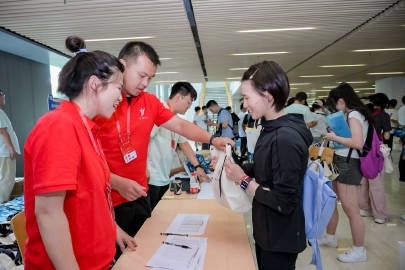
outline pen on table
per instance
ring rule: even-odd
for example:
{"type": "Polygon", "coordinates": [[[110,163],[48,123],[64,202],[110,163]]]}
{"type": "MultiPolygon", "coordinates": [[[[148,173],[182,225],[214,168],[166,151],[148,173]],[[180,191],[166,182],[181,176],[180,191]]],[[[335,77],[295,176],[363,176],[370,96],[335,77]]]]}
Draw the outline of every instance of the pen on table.
{"type": "Polygon", "coordinates": [[[169,242],[163,241],[162,244],[175,246],[187,249],[192,248],[186,245],[177,244],[169,242]]]}
{"type": "Polygon", "coordinates": [[[184,234],[172,233],[166,233],[162,232],[162,233],[159,234],[162,235],[167,235],[165,236],[171,235],[180,236],[184,236],[188,237],[188,234],[184,234]]]}

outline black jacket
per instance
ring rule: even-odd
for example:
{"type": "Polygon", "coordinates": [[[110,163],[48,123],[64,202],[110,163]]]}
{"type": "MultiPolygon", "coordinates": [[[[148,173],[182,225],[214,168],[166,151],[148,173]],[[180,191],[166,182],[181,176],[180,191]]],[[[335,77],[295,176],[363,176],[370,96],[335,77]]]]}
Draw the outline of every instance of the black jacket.
{"type": "Polygon", "coordinates": [[[256,244],[265,250],[279,252],[298,253],[304,250],[306,246],[305,224],[302,201],[303,182],[308,160],[308,148],[312,141],[312,136],[303,119],[303,115],[295,114],[287,114],[277,119],[268,121],[262,121],[263,128],[256,144],[253,164],[248,164],[243,168],[249,176],[254,177],[260,186],[256,191],[253,201],[252,217],[253,221],[253,233],[256,244]],[[262,187],[268,187],[271,191],[266,191],[262,187]]]}

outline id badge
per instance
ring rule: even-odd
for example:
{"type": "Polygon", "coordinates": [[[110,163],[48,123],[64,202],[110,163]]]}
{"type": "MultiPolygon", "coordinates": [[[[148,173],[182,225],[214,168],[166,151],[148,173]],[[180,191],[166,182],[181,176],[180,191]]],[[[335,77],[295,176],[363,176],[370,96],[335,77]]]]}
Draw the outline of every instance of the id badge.
{"type": "Polygon", "coordinates": [[[137,158],[137,154],[136,151],[133,146],[130,142],[131,141],[127,140],[120,145],[120,149],[124,160],[126,164],[137,158]]]}

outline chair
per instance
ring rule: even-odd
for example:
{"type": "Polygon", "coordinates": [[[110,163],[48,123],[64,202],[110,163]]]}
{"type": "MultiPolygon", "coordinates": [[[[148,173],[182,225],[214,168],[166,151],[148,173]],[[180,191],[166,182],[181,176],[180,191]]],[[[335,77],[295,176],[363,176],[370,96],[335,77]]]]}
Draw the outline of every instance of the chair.
{"type": "Polygon", "coordinates": [[[26,219],[24,211],[21,211],[21,212],[14,216],[11,220],[11,225],[17,242],[23,261],[24,259],[24,250],[25,242],[27,238],[26,227],[26,219]]]}

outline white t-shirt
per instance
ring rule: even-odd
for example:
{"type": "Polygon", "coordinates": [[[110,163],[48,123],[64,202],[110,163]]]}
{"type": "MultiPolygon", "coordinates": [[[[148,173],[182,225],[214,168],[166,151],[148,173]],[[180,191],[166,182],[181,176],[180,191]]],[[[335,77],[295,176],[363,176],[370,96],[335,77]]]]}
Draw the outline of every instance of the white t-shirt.
{"type": "MultiPolygon", "coordinates": [[[[12,143],[14,147],[16,152],[19,154],[21,154],[17,136],[13,129],[13,128],[9,119],[5,112],[1,109],[0,110],[0,128],[6,128],[6,129],[9,134],[12,143]]],[[[9,157],[10,155],[7,145],[2,138],[1,136],[0,139],[0,157],[9,157]]]]}
{"type": "Polygon", "coordinates": [[[326,114],[321,110],[318,110],[313,113],[315,120],[317,123],[314,127],[310,128],[311,133],[314,138],[318,138],[326,134],[327,132],[326,114]]]}
{"type": "MultiPolygon", "coordinates": [[[[148,150],[147,167],[150,173],[149,184],[157,186],[164,186],[170,183],[169,175],[172,168],[173,158],[177,155],[174,155],[175,149],[178,143],[187,142],[187,139],[180,135],[162,127],[159,127],[155,125],[152,130],[149,143],[148,150]]],[[[166,103],[164,107],[167,107],[166,103]]]]}
{"type": "MultiPolygon", "coordinates": [[[[355,118],[359,120],[361,125],[362,125],[363,137],[363,141],[364,143],[367,137],[368,129],[368,127],[369,125],[365,118],[360,112],[356,111],[353,111],[349,113],[349,119],[351,118],[355,118]]],[[[346,147],[344,148],[340,148],[335,150],[335,154],[339,155],[340,156],[347,157],[347,156],[349,152],[350,148],[346,147]]],[[[351,158],[359,158],[359,156],[356,150],[354,148],[351,155],[351,158]]],[[[347,117],[347,114],[345,114],[345,117],[347,117]]]]}
{"type": "Polygon", "coordinates": [[[195,114],[194,119],[194,120],[198,126],[205,130],[207,130],[207,125],[206,123],[207,119],[206,115],[202,114],[203,115],[197,114],[195,114]]]}

